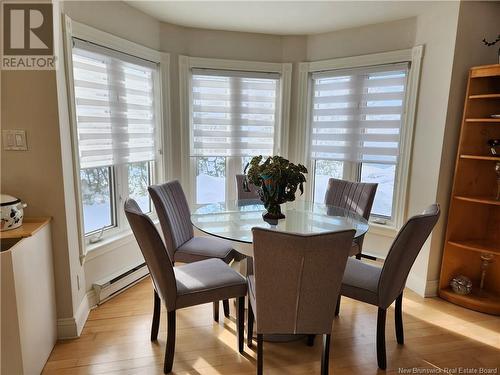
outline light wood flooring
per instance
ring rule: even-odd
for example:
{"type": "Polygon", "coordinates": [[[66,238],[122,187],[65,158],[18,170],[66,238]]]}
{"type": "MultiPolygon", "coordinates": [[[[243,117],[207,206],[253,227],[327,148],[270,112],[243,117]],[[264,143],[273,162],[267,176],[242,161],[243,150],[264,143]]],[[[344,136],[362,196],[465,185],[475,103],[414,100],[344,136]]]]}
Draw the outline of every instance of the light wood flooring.
{"type": "MultiPolygon", "coordinates": [[[[166,315],[163,311],[158,342],[149,341],[152,310],[152,288],[150,280],[146,279],[118,296],[91,311],[90,315],[80,338],[58,342],[45,367],[43,374],[161,374],[166,340],[166,315]]],[[[432,369],[459,368],[488,368],[500,373],[500,317],[474,312],[448,303],[438,298],[422,298],[406,290],[403,303],[405,346],[398,346],[395,339],[393,307],[388,310],[386,338],[388,364],[386,373],[403,373],[404,368],[415,374],[413,368],[432,369]]],[[[255,374],[256,344],[250,350],[245,344],[245,355],[237,353],[234,318],[224,320],[221,307],[221,318],[219,324],[213,322],[211,304],[180,310],[177,316],[177,340],[173,374],[255,374]]],[[[375,343],[376,307],[343,298],[339,317],[334,322],[330,359],[330,374],[366,374],[385,373],[377,368],[375,343]]],[[[304,341],[264,344],[264,374],[319,374],[321,350],[321,341],[318,336],[314,347],[307,347],[304,341]]],[[[235,306],[231,303],[231,317],[235,315],[235,306]]]]}

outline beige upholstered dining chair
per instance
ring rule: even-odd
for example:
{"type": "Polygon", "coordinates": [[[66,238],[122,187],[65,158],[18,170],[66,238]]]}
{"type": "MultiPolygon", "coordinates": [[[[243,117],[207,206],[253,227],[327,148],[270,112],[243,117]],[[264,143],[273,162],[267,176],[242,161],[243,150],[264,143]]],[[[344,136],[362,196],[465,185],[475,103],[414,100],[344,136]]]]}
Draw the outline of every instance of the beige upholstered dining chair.
{"type": "MultiPolygon", "coordinates": [[[[341,295],[374,305],[378,307],[377,330],[377,358],[379,368],[386,369],[385,330],[387,309],[395,300],[395,321],[397,342],[404,345],[404,339],[402,313],[402,296],[408,274],[424,243],[432,231],[440,215],[440,208],[438,204],[432,204],[422,214],[411,217],[400,230],[393,243],[382,268],[352,258],[348,259],[341,287],[341,295]]],[[[340,295],[339,295],[335,314],[338,315],[340,306],[340,295]]]]}
{"type": "Polygon", "coordinates": [[[343,273],[355,231],[351,230],[309,235],[303,235],[279,232],[267,229],[253,228],[254,260],[254,274],[247,277],[249,302],[247,334],[248,346],[252,345],[253,322],[255,318],[257,337],[257,374],[263,374],[263,334],[292,334],[323,335],[323,350],[321,364],[321,373],[327,375],[330,339],[336,302],[343,273]]]}
{"type": "Polygon", "coordinates": [[[238,174],[234,177],[236,178],[237,190],[237,199],[240,200],[245,200],[243,199],[252,200],[260,200],[260,197],[258,193],[258,188],[254,185],[249,183],[247,188],[251,191],[246,191],[244,185],[244,183],[245,175],[241,174],[238,174]]]}
{"type": "MultiPolygon", "coordinates": [[[[164,302],[168,314],[167,339],[164,364],[164,373],[169,373],[172,369],[175,349],[176,323],[176,310],[187,307],[232,298],[238,298],[237,323],[238,351],[243,353],[244,335],[244,301],[247,290],[247,286],[245,278],[219,259],[209,259],[174,267],[169,254],[159,234],[150,218],[142,213],[137,203],[132,199],[127,199],[124,207],[127,218],[147,264],[154,286],[155,294],[159,298],[154,300],[155,310],[159,316],[160,300],[164,302]]],[[[151,336],[152,341],[157,339],[159,324],[159,319],[153,321],[151,336]]]]}
{"type": "MultiPolygon", "coordinates": [[[[329,178],[328,184],[325,196],[325,204],[336,206],[356,212],[367,220],[369,219],[371,212],[378,184],[374,183],[368,183],[352,182],[333,178],[329,178]]],[[[357,259],[361,259],[362,247],[364,236],[362,236],[353,240],[353,243],[350,255],[355,255],[357,259]]]]}
{"type": "MultiPolygon", "coordinates": [[[[220,259],[229,264],[237,254],[229,241],[211,237],[194,236],[193,226],[191,222],[189,206],[181,185],[177,180],[162,184],[149,186],[148,190],[153,201],[161,226],[166,247],[173,262],[189,263],[212,258],[220,259]]],[[[219,316],[219,303],[214,303],[214,320],[218,322],[219,316]]],[[[223,300],[223,304],[225,317],[229,317],[229,304],[227,300],[223,300]]],[[[160,313],[158,309],[158,318],[160,313]]]]}

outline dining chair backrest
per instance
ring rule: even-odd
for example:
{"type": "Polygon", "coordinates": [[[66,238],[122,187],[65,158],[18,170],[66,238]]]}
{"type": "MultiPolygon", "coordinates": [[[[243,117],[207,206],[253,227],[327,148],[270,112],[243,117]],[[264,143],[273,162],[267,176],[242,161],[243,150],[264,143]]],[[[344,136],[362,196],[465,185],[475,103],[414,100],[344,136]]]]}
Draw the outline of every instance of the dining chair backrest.
{"type": "Polygon", "coordinates": [[[124,205],[126,216],[135,237],[148,267],[156,291],[161,298],[165,303],[168,311],[175,310],[176,297],[177,295],[176,281],[172,263],[162,240],[155,226],[147,214],[143,213],[135,200],[131,199],[127,199],[124,205]]]}
{"type": "Polygon", "coordinates": [[[241,174],[238,174],[234,177],[236,178],[237,192],[237,198],[238,200],[247,199],[260,199],[260,197],[258,193],[258,189],[255,185],[248,183],[248,189],[251,191],[246,191],[244,185],[244,183],[245,175],[241,174]]]}
{"type": "Polygon", "coordinates": [[[341,207],[357,213],[368,220],[371,213],[372,208],[378,184],[376,183],[368,183],[354,182],[332,178],[330,178],[328,184],[325,196],[325,204],[341,207]]]}
{"type": "Polygon", "coordinates": [[[273,230],[253,227],[254,266],[257,334],[327,334],[331,332],[337,298],[355,230],[350,230],[310,235],[304,235],[280,232],[273,230]]]}
{"type": "Polygon", "coordinates": [[[433,204],[426,209],[422,214],[411,217],[404,225],[398,233],[392,244],[382,269],[378,286],[379,302],[379,306],[386,309],[396,298],[403,291],[407,277],[413,264],[423,245],[429,236],[438,220],[440,215],[440,208],[438,204],[433,204]]]}
{"type": "Polygon", "coordinates": [[[181,185],[177,179],[163,184],[149,186],[148,189],[156,210],[159,219],[168,253],[173,261],[175,251],[186,242],[195,236],[191,222],[189,206],[181,185]]]}

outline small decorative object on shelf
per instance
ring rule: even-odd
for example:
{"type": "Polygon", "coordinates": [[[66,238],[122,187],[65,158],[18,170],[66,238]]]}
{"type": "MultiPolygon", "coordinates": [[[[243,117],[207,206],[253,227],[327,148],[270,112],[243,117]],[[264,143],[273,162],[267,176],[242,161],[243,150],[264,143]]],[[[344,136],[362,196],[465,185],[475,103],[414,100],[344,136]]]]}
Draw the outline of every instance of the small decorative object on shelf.
{"type": "MultiPolygon", "coordinates": [[[[499,34],[496,39],[497,40],[491,41],[492,42],[486,40],[486,38],[483,39],[482,43],[488,47],[493,46],[497,43],[500,42],[500,34],[499,34]]],[[[498,50],[498,62],[500,65],[500,47],[498,50]]]]}
{"type": "Polygon", "coordinates": [[[484,288],[484,283],[486,275],[486,271],[490,263],[492,263],[494,258],[494,255],[489,253],[482,253],[481,256],[481,271],[480,288],[480,292],[482,292],[484,288]]]}
{"type": "Polygon", "coordinates": [[[472,291],[472,282],[468,277],[461,275],[455,277],[451,280],[450,285],[454,293],[462,295],[466,295],[471,293],[472,291]]]}
{"type": "Polygon", "coordinates": [[[251,158],[253,159],[245,166],[245,179],[243,185],[246,190],[249,190],[248,186],[249,182],[259,188],[259,195],[267,211],[262,217],[271,224],[277,224],[277,220],[286,217],[281,211],[280,205],[286,202],[295,200],[295,195],[298,188],[301,194],[303,193],[303,185],[306,179],[304,174],[308,173],[306,167],[300,164],[296,165],[284,158],[279,156],[268,157],[262,164],[262,155],[251,158]]]}
{"type": "MultiPolygon", "coordinates": [[[[500,147],[500,139],[489,139],[487,143],[490,148],[490,153],[494,156],[498,155],[497,149],[495,148],[500,147]]],[[[497,184],[497,188],[496,199],[500,201],[500,161],[495,162],[495,169],[497,184]]]]}
{"type": "Polygon", "coordinates": [[[498,155],[498,151],[497,153],[496,147],[500,147],[500,139],[489,139],[487,143],[490,148],[490,151],[492,155],[498,155]]]}

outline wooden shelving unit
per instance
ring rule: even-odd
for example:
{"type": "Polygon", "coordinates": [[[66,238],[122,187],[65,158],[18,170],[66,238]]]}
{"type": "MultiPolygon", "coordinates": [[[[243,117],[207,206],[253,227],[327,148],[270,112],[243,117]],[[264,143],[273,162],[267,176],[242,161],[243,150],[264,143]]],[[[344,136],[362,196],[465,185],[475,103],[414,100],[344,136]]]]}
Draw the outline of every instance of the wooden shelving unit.
{"type": "Polygon", "coordinates": [[[492,156],[486,142],[490,139],[500,138],[500,119],[491,117],[492,114],[500,114],[500,64],[476,67],[470,70],[454,178],[441,271],[439,295],[444,299],[467,308],[491,314],[500,315],[500,200],[496,199],[497,188],[496,175],[494,169],[496,163],[500,162],[500,156],[492,156]],[[473,292],[468,295],[456,295],[450,288],[450,282],[456,275],[465,275],[473,281],[473,292]],[[494,254],[493,262],[488,265],[483,291],[479,287],[481,276],[481,254],[494,254]]]}

